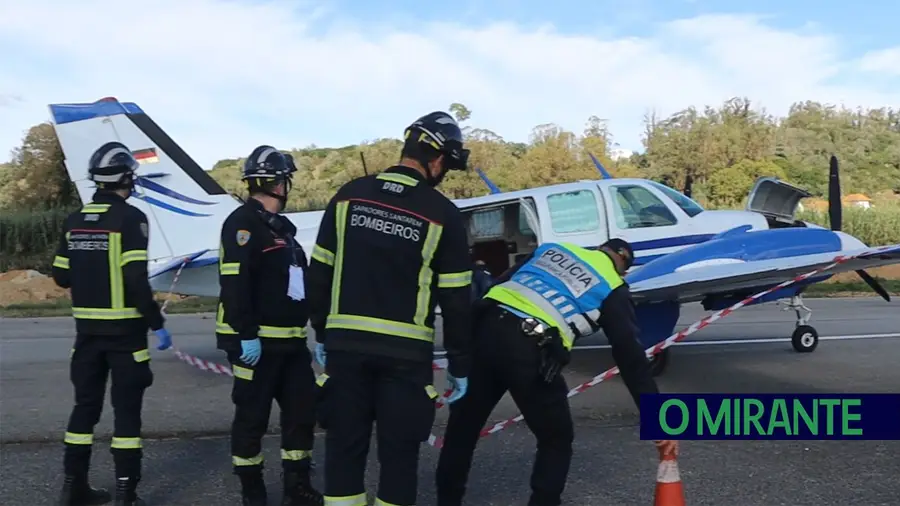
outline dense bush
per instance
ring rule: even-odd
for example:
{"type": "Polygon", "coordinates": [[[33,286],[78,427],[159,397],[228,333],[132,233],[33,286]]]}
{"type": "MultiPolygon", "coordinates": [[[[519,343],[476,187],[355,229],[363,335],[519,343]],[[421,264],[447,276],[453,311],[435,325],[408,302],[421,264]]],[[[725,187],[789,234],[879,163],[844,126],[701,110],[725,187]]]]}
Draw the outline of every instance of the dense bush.
{"type": "Polygon", "coordinates": [[[34,269],[44,273],[49,273],[50,269],[66,216],[73,210],[62,208],[43,211],[27,212],[6,212],[0,213],[0,272],[16,269],[34,269]]]}

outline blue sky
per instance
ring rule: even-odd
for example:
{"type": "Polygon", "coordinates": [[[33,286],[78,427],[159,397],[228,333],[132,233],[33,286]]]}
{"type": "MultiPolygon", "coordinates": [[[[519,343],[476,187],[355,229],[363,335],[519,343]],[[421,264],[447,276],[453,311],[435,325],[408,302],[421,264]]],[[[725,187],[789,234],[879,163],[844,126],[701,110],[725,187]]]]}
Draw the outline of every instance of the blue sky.
{"type": "Polygon", "coordinates": [[[579,133],[590,115],[608,119],[615,140],[625,149],[641,150],[642,115],[652,109],[665,116],[690,105],[714,105],[734,95],[746,95],[773,113],[783,114],[793,101],[809,99],[855,106],[900,106],[900,4],[869,2],[870,8],[847,2],[757,1],[738,8],[725,0],[494,1],[425,2],[408,0],[388,2],[330,1],[110,0],[38,0],[0,5],[0,160],[4,160],[29,126],[47,119],[47,103],[92,101],[110,94],[139,104],[202,165],[208,167],[218,159],[246,155],[256,144],[269,143],[279,147],[338,146],[386,136],[397,137],[414,117],[461,101],[474,111],[470,124],[490,129],[510,140],[526,141],[533,126],[551,122],[579,133]],[[43,19],[46,30],[33,30],[34,19],[43,19]]]}

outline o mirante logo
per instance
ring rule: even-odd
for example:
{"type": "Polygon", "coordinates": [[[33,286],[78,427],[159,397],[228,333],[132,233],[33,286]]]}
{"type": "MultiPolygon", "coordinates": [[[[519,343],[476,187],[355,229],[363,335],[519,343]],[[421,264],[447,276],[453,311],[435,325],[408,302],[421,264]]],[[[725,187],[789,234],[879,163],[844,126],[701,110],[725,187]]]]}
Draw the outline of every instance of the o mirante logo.
{"type": "Polygon", "coordinates": [[[659,394],[641,396],[641,439],[797,439],[802,440],[827,439],[900,440],[900,394],[659,394]]]}

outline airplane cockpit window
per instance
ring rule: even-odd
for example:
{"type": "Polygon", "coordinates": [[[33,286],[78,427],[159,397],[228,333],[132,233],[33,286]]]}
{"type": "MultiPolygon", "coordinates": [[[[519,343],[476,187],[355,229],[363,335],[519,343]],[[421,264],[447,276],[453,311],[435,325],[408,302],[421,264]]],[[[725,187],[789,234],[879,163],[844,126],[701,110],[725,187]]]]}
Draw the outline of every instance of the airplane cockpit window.
{"type": "Polygon", "coordinates": [[[589,232],[599,228],[600,220],[595,195],[590,190],[579,190],[569,192],[554,194],[547,197],[551,224],[555,233],[563,234],[568,233],[589,232]]]}
{"type": "Polygon", "coordinates": [[[674,225],[678,222],[675,217],[662,201],[645,188],[637,185],[622,185],[611,187],[615,195],[616,206],[614,206],[616,222],[620,229],[631,229],[674,225]]]}
{"type": "Polygon", "coordinates": [[[668,197],[689,216],[693,217],[704,211],[703,207],[690,198],[665,185],[650,180],[651,184],[662,192],[668,197]]]}
{"type": "Polygon", "coordinates": [[[504,235],[504,213],[503,208],[497,208],[473,212],[470,223],[470,234],[473,239],[479,239],[501,237],[504,235]]]}

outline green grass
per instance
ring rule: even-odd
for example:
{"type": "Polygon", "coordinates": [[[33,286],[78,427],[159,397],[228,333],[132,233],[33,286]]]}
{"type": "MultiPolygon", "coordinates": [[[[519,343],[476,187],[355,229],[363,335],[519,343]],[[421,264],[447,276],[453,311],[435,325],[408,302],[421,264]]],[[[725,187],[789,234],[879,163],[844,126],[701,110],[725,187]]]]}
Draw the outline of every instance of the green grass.
{"type": "MultiPolygon", "coordinates": [[[[61,316],[71,316],[71,301],[67,298],[62,298],[50,301],[21,303],[0,307],[0,317],[17,318],[27,318],[61,316]]],[[[213,297],[193,297],[178,301],[170,302],[166,309],[166,314],[188,314],[210,312],[215,312],[217,299],[213,297]]]]}
{"type": "MultiPolygon", "coordinates": [[[[809,286],[804,292],[804,296],[811,297],[833,297],[856,296],[879,296],[865,283],[860,281],[858,282],[835,282],[819,283],[809,286]]],[[[893,297],[900,297],[900,280],[891,280],[875,277],[881,286],[893,297]]]]}

